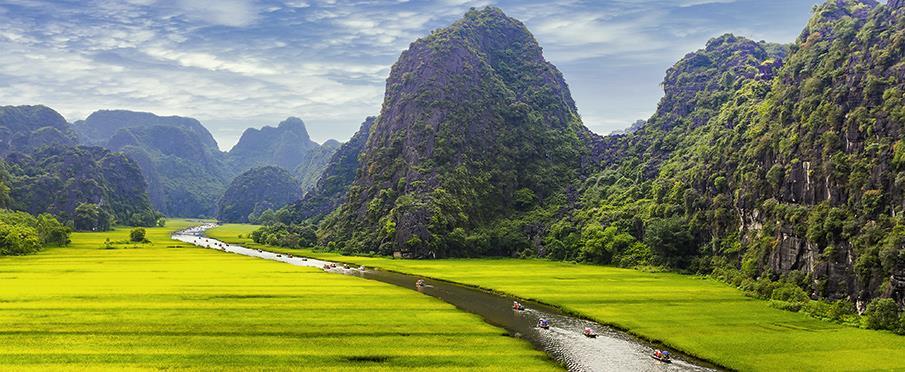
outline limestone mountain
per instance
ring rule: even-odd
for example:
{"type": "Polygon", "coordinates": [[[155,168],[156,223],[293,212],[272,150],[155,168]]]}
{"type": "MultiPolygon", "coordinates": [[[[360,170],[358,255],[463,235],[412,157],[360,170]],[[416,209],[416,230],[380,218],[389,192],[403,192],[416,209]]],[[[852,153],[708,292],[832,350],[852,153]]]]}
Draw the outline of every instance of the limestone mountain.
{"type": "Polygon", "coordinates": [[[291,117],[279,123],[277,127],[266,126],[260,129],[250,128],[246,129],[238,142],[229,152],[230,159],[236,168],[248,168],[265,165],[274,165],[286,169],[295,169],[306,156],[309,150],[319,147],[317,143],[311,140],[304,123],[300,118],[291,117]]]}
{"type": "Polygon", "coordinates": [[[252,169],[238,176],[233,180],[220,200],[217,217],[220,221],[236,223],[249,223],[249,216],[253,214],[260,214],[267,210],[273,210],[285,205],[290,202],[297,200],[301,197],[301,190],[298,183],[286,169],[270,166],[252,168],[252,169]]]}
{"type": "Polygon", "coordinates": [[[324,242],[332,242],[349,251],[397,252],[406,257],[430,257],[481,253],[488,244],[473,249],[463,246],[465,237],[500,219],[530,212],[540,205],[560,205],[565,198],[568,183],[576,177],[586,151],[585,141],[592,135],[581,123],[567,86],[560,72],[544,59],[540,46],[522,23],[506,16],[498,7],[470,11],[459,21],[411,44],[394,65],[387,81],[383,108],[361,155],[358,173],[345,203],[323,223],[320,232],[324,242]]]}
{"type": "Polygon", "coordinates": [[[150,204],[146,190],[147,186],[140,170],[137,165],[121,153],[113,153],[103,148],[62,145],[49,145],[31,153],[14,152],[7,155],[5,161],[9,179],[5,181],[10,188],[11,208],[35,214],[47,212],[55,215],[62,221],[71,223],[75,216],[76,207],[84,203],[95,204],[112,216],[120,223],[141,226],[153,226],[158,217],[150,204]]]}
{"type": "Polygon", "coordinates": [[[240,172],[256,167],[271,165],[290,170],[301,182],[302,191],[308,191],[313,187],[330,158],[339,146],[338,142],[334,140],[326,141],[322,146],[311,140],[304,123],[300,118],[291,117],[279,123],[277,127],[266,126],[260,129],[250,128],[245,131],[237,144],[230,150],[228,155],[232,167],[240,172]]]}
{"type": "Polygon", "coordinates": [[[44,146],[56,144],[76,145],[76,136],[69,124],[59,113],[45,106],[0,106],[0,156],[15,151],[30,152],[44,146]]]}
{"type": "Polygon", "coordinates": [[[362,123],[360,128],[349,141],[341,145],[333,154],[317,180],[313,189],[304,195],[302,199],[287,206],[287,223],[299,223],[309,221],[317,221],[336,209],[340,204],[346,200],[349,187],[355,179],[359,168],[359,157],[367,142],[375,117],[369,117],[362,123]]]}
{"type": "Polygon", "coordinates": [[[177,116],[159,116],[152,113],[123,110],[100,110],[91,114],[84,120],[76,121],[72,126],[78,134],[82,143],[93,145],[105,145],[120,129],[138,128],[156,126],[178,127],[193,133],[198,139],[202,146],[210,150],[217,150],[217,144],[210,132],[196,119],[177,116]]]}
{"type": "Polygon", "coordinates": [[[343,145],[338,141],[331,139],[316,147],[309,150],[302,161],[292,172],[295,177],[299,179],[301,188],[305,194],[315,187],[321,176],[329,164],[330,160],[337,151],[343,145]]]}
{"type": "Polygon", "coordinates": [[[138,166],[120,153],[114,153],[102,148],[75,146],[77,137],[70,125],[59,113],[45,106],[2,106],[0,110],[0,156],[0,204],[5,207],[36,214],[48,212],[55,215],[62,221],[72,223],[76,208],[82,203],[95,204],[121,223],[149,226],[156,222],[157,215],[149,203],[146,183],[138,166]]]}
{"type": "Polygon", "coordinates": [[[834,0],[819,6],[798,39],[788,48],[749,41],[728,35],[712,40],[705,49],[688,55],[668,72],[664,85],[666,93],[655,115],[636,134],[606,138],[595,145],[612,150],[609,156],[599,157],[603,169],[583,183],[581,206],[552,225],[544,244],[567,257],[626,264],[653,263],[699,271],[738,269],[747,280],[782,280],[802,286],[811,297],[852,300],[862,305],[875,296],[886,296],[905,303],[905,191],[903,130],[905,125],[905,11],[900,0],[881,5],[874,1],[834,0]],[[597,245],[603,230],[627,243],[619,246],[597,245]]]}
{"type": "Polygon", "coordinates": [[[217,202],[236,173],[228,164],[226,154],[220,151],[210,132],[195,119],[175,116],[164,117],[149,113],[120,110],[94,112],[87,119],[73,124],[83,143],[100,145],[114,151],[121,151],[138,164],[147,180],[150,197],[154,207],[169,216],[199,217],[215,215],[217,202]]]}

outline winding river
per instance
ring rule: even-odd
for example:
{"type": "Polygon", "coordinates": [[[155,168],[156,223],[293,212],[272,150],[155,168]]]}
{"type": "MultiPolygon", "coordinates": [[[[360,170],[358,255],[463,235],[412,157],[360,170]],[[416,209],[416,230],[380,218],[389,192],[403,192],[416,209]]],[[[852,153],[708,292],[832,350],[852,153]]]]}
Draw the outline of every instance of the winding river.
{"type": "MultiPolygon", "coordinates": [[[[521,301],[527,308],[520,312],[512,309],[513,298],[443,281],[426,280],[423,286],[416,286],[417,276],[385,271],[369,268],[362,270],[355,268],[344,269],[342,264],[327,272],[355,276],[404,287],[435,297],[453,305],[462,310],[481,316],[487,323],[507,330],[511,336],[525,339],[572,371],[707,371],[716,369],[704,362],[674,353],[671,363],[663,363],[651,358],[655,346],[607,326],[564,314],[555,308],[528,301],[521,301]],[[540,318],[548,319],[551,325],[548,330],[535,327],[540,318]],[[590,327],[598,333],[596,338],[585,337],[582,332],[585,327],[590,327]]],[[[322,269],[331,262],[247,248],[205,237],[203,232],[217,225],[207,224],[173,234],[173,239],[207,248],[291,264],[322,269]]]]}

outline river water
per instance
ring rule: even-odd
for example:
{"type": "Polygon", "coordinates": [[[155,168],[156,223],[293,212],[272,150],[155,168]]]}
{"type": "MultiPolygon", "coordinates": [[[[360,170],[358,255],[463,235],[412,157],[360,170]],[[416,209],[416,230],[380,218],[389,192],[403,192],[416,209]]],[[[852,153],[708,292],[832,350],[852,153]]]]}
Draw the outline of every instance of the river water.
{"type": "MultiPolygon", "coordinates": [[[[420,277],[370,268],[362,270],[358,268],[345,269],[340,264],[327,272],[355,276],[408,288],[440,299],[462,310],[479,315],[489,324],[505,329],[511,336],[525,339],[572,371],[707,371],[716,369],[703,362],[673,352],[672,363],[663,363],[651,358],[655,346],[616,330],[594,322],[566,315],[555,308],[528,301],[521,301],[527,308],[522,311],[512,310],[513,298],[447,282],[426,279],[423,286],[415,286],[420,277]],[[551,325],[548,330],[535,327],[540,318],[548,319],[551,325]],[[585,327],[591,327],[599,335],[595,338],[585,337],[582,332],[585,327]]],[[[242,255],[283,262],[294,265],[322,269],[331,262],[248,248],[229,244],[203,236],[206,230],[216,226],[211,223],[175,233],[173,239],[199,246],[242,255]]]]}

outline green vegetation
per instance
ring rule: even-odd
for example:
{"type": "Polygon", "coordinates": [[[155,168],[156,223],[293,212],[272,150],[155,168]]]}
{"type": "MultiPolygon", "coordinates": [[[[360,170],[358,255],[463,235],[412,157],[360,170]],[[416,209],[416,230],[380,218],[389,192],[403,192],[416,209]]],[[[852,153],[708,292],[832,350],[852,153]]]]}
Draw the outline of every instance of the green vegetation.
{"type": "Polygon", "coordinates": [[[501,336],[502,331],[433,298],[390,285],[300,267],[197,248],[168,239],[172,232],[192,225],[187,221],[170,219],[168,228],[148,228],[147,237],[154,243],[139,245],[129,242],[130,229],[118,228],[109,232],[73,234],[71,247],[48,249],[36,255],[0,258],[0,370],[116,369],[180,369],[203,370],[242,369],[246,370],[310,368],[328,370],[555,370],[556,366],[522,340],[501,336]],[[104,249],[105,239],[112,248],[104,249]]]}
{"type": "MultiPolygon", "coordinates": [[[[330,158],[313,189],[306,193],[303,199],[281,209],[277,214],[281,214],[278,221],[288,225],[306,222],[317,222],[334,210],[346,199],[349,187],[355,179],[359,166],[359,156],[363,150],[369,137],[371,127],[376,118],[368,117],[349,141],[341,145],[330,158]]],[[[268,224],[264,220],[259,224],[268,224]]]]}
{"type": "Polygon", "coordinates": [[[36,252],[46,246],[64,246],[68,244],[71,230],[49,214],[42,214],[36,217],[26,213],[0,209],[0,256],[11,256],[31,254],[36,252]]]}
{"type": "Polygon", "coordinates": [[[251,169],[240,175],[233,180],[220,200],[217,216],[219,220],[227,222],[247,223],[251,220],[258,220],[264,211],[277,209],[300,198],[302,194],[299,184],[288,171],[282,168],[271,166],[266,166],[251,169]]]}
{"type": "Polygon", "coordinates": [[[416,41],[403,53],[389,75],[383,111],[371,129],[370,137],[360,157],[361,166],[345,203],[324,219],[318,234],[322,244],[333,244],[339,251],[390,254],[397,252],[406,257],[437,257],[497,254],[511,255],[524,249],[530,239],[514,227],[487,228],[508,217],[538,220],[537,215],[548,216],[567,204],[566,191],[570,181],[577,177],[586,148],[582,139],[592,134],[581,125],[574,102],[558,69],[544,59],[540,46],[522,23],[506,16],[499,8],[490,7],[468,11],[460,21],[416,41]],[[512,242],[504,248],[495,241],[512,242]]]}
{"type": "Polygon", "coordinates": [[[95,147],[54,145],[43,147],[31,153],[13,153],[7,156],[1,181],[5,178],[11,200],[8,204],[11,209],[26,211],[35,215],[47,212],[53,214],[66,223],[76,225],[76,229],[90,230],[94,228],[109,229],[109,224],[98,220],[102,217],[114,219],[117,223],[140,226],[153,226],[159,216],[152,208],[148,199],[144,178],[136,164],[122,154],[95,147]],[[86,228],[82,228],[83,221],[75,221],[84,217],[87,209],[77,210],[83,205],[93,205],[102,210],[92,212],[96,221],[86,228]]]}
{"type": "MultiPolygon", "coordinates": [[[[715,280],[671,273],[652,273],[626,269],[540,260],[496,259],[397,260],[380,257],[343,256],[335,253],[306,250],[292,250],[267,247],[275,250],[432,277],[499,291],[555,305],[601,322],[611,324],[648,339],[661,341],[668,346],[737,370],[852,370],[901,368],[901,361],[895,355],[905,347],[905,338],[887,332],[865,330],[814,319],[806,315],[773,309],[768,302],[745,296],[739,291],[715,280]]],[[[209,231],[211,237],[252,247],[260,247],[247,237],[258,226],[244,225],[225,225],[209,231]]]]}
{"type": "Polygon", "coordinates": [[[130,232],[130,241],[133,242],[147,242],[146,235],[146,230],[143,228],[133,228],[130,232]]]}
{"type": "Polygon", "coordinates": [[[76,136],[64,118],[57,112],[45,106],[37,105],[35,106],[0,106],[0,138],[4,139],[0,143],[0,156],[4,156],[12,152],[29,153],[44,146],[58,144],[71,146],[76,144],[76,136]]]}

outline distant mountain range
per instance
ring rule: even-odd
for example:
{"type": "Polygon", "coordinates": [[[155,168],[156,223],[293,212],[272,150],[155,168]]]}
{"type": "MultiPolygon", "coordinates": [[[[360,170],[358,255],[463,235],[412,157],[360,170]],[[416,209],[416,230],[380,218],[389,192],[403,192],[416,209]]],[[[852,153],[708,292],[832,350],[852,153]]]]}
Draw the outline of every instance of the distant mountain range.
{"type": "MultiPolygon", "coordinates": [[[[245,132],[237,145],[230,152],[222,152],[210,132],[197,119],[175,116],[159,116],[151,113],[120,110],[100,110],[70,125],[59,113],[45,106],[0,106],[0,155],[5,157],[14,153],[38,155],[35,151],[50,146],[95,146],[122,153],[141,170],[140,184],[147,184],[147,195],[153,208],[169,216],[190,217],[211,217],[216,215],[219,202],[231,181],[238,175],[255,167],[274,166],[284,168],[296,178],[301,194],[313,187],[340,143],[331,139],[322,145],[312,142],[301,119],[290,117],[276,127],[250,128],[245,132]]],[[[28,210],[42,210],[36,206],[28,210]]]]}
{"type": "Polygon", "coordinates": [[[149,113],[115,110],[94,112],[84,120],[74,123],[73,127],[82,143],[102,146],[115,151],[122,151],[139,164],[148,181],[150,198],[155,208],[169,216],[199,217],[216,215],[218,201],[234,177],[254,167],[277,166],[295,172],[294,176],[308,185],[319,176],[327,160],[323,153],[332,154],[336,147],[336,141],[329,141],[323,146],[311,141],[302,119],[288,118],[277,126],[246,130],[238,143],[228,152],[220,151],[212,134],[196,119],[175,116],[163,117],[149,113]]]}

